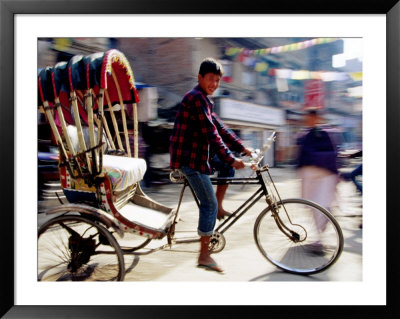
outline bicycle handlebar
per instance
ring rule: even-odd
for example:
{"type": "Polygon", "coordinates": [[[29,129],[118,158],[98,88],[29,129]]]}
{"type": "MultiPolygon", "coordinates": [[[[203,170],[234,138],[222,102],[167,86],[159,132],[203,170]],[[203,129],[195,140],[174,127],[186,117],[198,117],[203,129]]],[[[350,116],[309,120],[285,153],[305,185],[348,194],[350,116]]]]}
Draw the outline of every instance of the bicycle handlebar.
{"type": "Polygon", "coordinates": [[[262,148],[261,150],[259,149],[254,150],[251,155],[251,161],[245,163],[245,167],[251,167],[252,165],[256,165],[258,166],[264,157],[264,153],[269,149],[275,140],[276,138],[276,133],[274,130],[268,139],[267,139],[266,143],[264,143],[262,148]]]}

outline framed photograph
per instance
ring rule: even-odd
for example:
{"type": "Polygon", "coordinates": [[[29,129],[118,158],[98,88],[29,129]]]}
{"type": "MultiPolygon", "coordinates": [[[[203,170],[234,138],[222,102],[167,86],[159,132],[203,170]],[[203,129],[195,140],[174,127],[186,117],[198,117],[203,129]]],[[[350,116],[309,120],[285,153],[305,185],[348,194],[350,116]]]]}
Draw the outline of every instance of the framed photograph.
{"type": "MultiPolygon", "coordinates": [[[[383,1],[347,1],[343,4],[331,0],[322,2],[296,1],[262,4],[253,2],[240,5],[206,1],[198,5],[182,1],[106,1],[98,3],[88,0],[78,1],[54,0],[12,1],[0,0],[1,37],[0,60],[1,68],[0,105],[1,177],[2,221],[3,229],[0,234],[3,251],[1,258],[0,315],[6,318],[62,318],[66,317],[127,318],[133,316],[143,318],[156,318],[161,316],[188,317],[218,316],[244,314],[249,311],[266,311],[287,316],[297,314],[306,315],[315,310],[350,316],[366,312],[385,317],[394,316],[399,310],[394,296],[396,283],[393,251],[397,251],[394,229],[398,222],[394,200],[393,184],[397,174],[399,124],[399,89],[400,5],[397,0],[383,1]],[[37,106],[38,38],[169,38],[363,38],[363,63],[362,128],[364,160],[365,189],[363,195],[362,266],[361,280],[350,281],[318,280],[299,281],[217,282],[160,282],[83,283],[37,282],[37,106]]],[[[224,81],[231,81],[233,69],[231,61],[224,61],[227,71],[224,81]]],[[[243,82],[248,86],[257,80],[252,72],[247,72],[243,82]]],[[[288,81],[277,81],[276,85],[284,92],[288,81]]],[[[355,240],[344,245],[358,244],[355,240]]]]}

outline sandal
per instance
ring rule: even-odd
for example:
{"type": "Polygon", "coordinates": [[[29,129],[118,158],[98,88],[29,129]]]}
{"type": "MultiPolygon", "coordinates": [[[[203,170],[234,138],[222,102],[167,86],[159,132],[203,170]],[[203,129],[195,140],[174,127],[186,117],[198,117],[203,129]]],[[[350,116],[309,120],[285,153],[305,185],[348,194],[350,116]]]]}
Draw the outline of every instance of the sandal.
{"type": "Polygon", "coordinates": [[[207,269],[205,270],[215,271],[219,273],[223,273],[223,270],[215,263],[211,263],[206,265],[204,264],[198,264],[198,266],[196,267],[207,269]]]}

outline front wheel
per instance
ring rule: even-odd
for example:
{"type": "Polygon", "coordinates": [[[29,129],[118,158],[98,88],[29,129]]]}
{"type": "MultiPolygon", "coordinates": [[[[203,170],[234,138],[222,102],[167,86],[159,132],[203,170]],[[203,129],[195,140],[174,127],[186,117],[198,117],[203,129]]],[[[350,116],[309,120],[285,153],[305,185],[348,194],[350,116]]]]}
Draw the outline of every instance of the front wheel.
{"type": "Polygon", "coordinates": [[[342,232],[338,223],[335,219],[327,210],[315,203],[304,199],[287,199],[278,202],[274,208],[269,207],[262,211],[255,222],[254,229],[254,237],[257,247],[265,258],[274,265],[283,270],[291,273],[308,275],[320,272],[326,269],[335,263],[339,257],[343,249],[344,240],[342,232]]]}
{"type": "Polygon", "coordinates": [[[63,215],[52,219],[41,226],[38,233],[38,281],[120,281],[124,279],[125,272],[124,257],[121,249],[118,243],[108,230],[96,222],[84,217],[76,215],[63,215]]]}

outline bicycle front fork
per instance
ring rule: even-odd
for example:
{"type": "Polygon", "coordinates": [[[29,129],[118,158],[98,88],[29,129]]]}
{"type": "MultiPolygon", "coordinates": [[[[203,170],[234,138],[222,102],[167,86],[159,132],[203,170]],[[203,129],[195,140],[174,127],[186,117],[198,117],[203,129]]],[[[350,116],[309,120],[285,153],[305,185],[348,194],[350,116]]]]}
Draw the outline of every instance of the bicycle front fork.
{"type": "Polygon", "coordinates": [[[280,211],[283,211],[286,215],[291,226],[294,226],[291,221],[288,213],[283,203],[279,203],[274,200],[271,195],[267,195],[266,200],[267,204],[271,207],[271,214],[277,226],[284,235],[289,238],[292,242],[297,243],[306,240],[307,236],[306,230],[300,225],[295,225],[304,230],[305,238],[301,238],[300,234],[296,231],[288,227],[283,221],[280,217],[280,211]]]}

